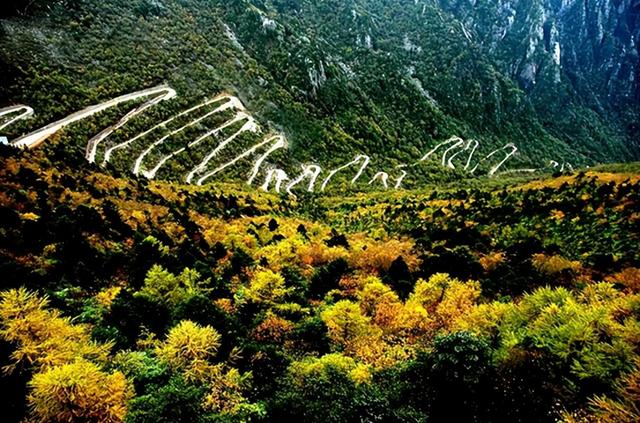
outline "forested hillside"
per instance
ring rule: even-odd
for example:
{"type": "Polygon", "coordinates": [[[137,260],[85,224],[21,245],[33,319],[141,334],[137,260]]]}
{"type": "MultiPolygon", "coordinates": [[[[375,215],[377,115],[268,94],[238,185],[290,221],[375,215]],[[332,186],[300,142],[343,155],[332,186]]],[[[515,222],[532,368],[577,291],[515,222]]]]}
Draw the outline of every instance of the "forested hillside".
{"type": "MultiPolygon", "coordinates": [[[[115,131],[108,142],[129,137],[221,93],[237,96],[260,126],[257,133],[244,132],[228,149],[228,160],[258,142],[258,136],[285,135],[288,145],[268,157],[268,163],[295,178],[301,165],[318,164],[325,170],[343,165],[359,154],[370,156],[372,165],[365,174],[371,179],[377,172],[415,163],[433,147],[453,136],[479,141],[472,163],[464,161],[471,145],[450,167],[433,157],[414,169],[414,184],[454,167],[461,176],[469,176],[477,160],[483,163],[474,175],[489,171],[499,160],[487,164],[482,158],[511,143],[519,150],[499,170],[550,169],[555,164],[587,165],[638,158],[638,116],[636,7],[627,1],[617,5],[608,2],[582,20],[564,21],[577,13],[577,3],[561,6],[539,1],[527,9],[522,1],[499,8],[491,2],[468,6],[446,2],[356,0],[344,1],[251,1],[157,0],[70,1],[44,1],[8,3],[0,25],[0,105],[24,104],[34,109],[35,115],[2,129],[11,140],[81,109],[129,93],[166,84],[176,91],[176,97],[160,102],[115,131]],[[585,44],[599,33],[603,47],[593,50],[564,37],[577,31],[585,44]],[[592,20],[600,18],[600,27],[591,29],[592,20]],[[592,52],[582,62],[578,56],[586,51],[592,52]],[[603,23],[599,16],[606,12],[610,19],[603,23]]],[[[127,113],[135,104],[126,103],[66,128],[57,135],[71,156],[79,157],[89,139],[127,113]]],[[[205,152],[173,158],[156,177],[180,180],[205,152]]],[[[203,121],[191,131],[167,138],[163,148],[174,151],[220,122],[203,121]]],[[[116,168],[127,172],[134,167],[131,158],[150,142],[145,141],[109,159],[116,168]]],[[[232,166],[216,179],[243,178],[248,167],[232,166]]],[[[226,138],[221,133],[207,143],[226,138]]],[[[147,171],[155,165],[147,158],[147,171]]]]}

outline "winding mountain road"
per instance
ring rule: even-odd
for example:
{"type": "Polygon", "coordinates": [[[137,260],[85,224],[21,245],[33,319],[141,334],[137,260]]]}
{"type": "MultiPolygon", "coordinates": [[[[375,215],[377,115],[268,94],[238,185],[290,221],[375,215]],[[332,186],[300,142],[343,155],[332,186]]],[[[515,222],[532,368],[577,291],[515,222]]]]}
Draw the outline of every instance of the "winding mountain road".
{"type": "Polygon", "coordinates": [[[264,184],[259,188],[267,193],[271,184],[275,177],[275,184],[274,188],[275,192],[279,193],[281,192],[282,184],[288,180],[289,178],[285,171],[281,169],[270,169],[267,173],[264,184]]]}
{"type": "Polygon", "coordinates": [[[26,119],[34,114],[34,110],[30,107],[23,105],[17,105],[0,109],[0,117],[7,116],[11,115],[20,111],[23,112],[18,115],[6,120],[5,122],[0,124],[0,130],[22,119],[26,119]]]}
{"type": "Polygon", "coordinates": [[[90,106],[67,117],[48,125],[43,128],[12,141],[10,145],[23,148],[35,148],[51,136],[70,124],[74,123],[118,105],[126,102],[148,97],[154,97],[142,105],[131,111],[116,124],[107,128],[97,136],[91,139],[87,145],[87,160],[92,161],[95,157],[95,150],[99,142],[105,138],[116,129],[120,127],[133,117],[141,113],[149,107],[162,101],[167,100],[176,96],[176,92],[171,88],[167,86],[159,86],[154,88],[144,90],[124,95],[97,105],[90,106]]]}
{"type": "MultiPolygon", "coordinates": [[[[135,142],[151,135],[156,131],[167,130],[169,125],[177,120],[195,113],[209,105],[215,108],[194,116],[181,126],[152,141],[135,159],[132,170],[134,174],[154,179],[161,168],[171,160],[188,149],[197,146],[208,139],[216,137],[235,125],[242,123],[241,127],[230,134],[226,134],[186,176],[185,182],[202,185],[209,179],[264,149],[261,155],[254,160],[246,183],[252,186],[266,160],[276,151],[287,147],[285,136],[274,134],[265,137],[211,170],[207,171],[213,160],[244,132],[259,133],[260,127],[237,97],[223,93],[200,103],[161,122],[131,138],[107,147],[101,165],[106,165],[116,151],[128,148],[135,142]],[[161,156],[152,168],[146,170],[144,162],[149,160],[153,152],[172,138],[216,115],[229,110],[235,111],[235,115],[186,144],[161,156]]],[[[116,123],[105,128],[87,142],[85,156],[89,162],[95,162],[99,145],[116,131],[122,128],[130,121],[150,108],[177,95],[173,89],[165,85],[155,87],[120,96],[102,103],[90,106],[44,127],[14,140],[9,145],[22,148],[34,148],[59,131],[72,124],[124,103],[140,100],[145,100],[121,117],[116,123]]],[[[462,169],[472,175],[483,163],[491,162],[503,152],[504,156],[486,174],[490,176],[521,172],[534,172],[541,169],[521,169],[509,170],[498,173],[505,163],[517,153],[518,148],[511,142],[493,151],[476,161],[472,168],[473,159],[481,144],[473,139],[466,141],[459,137],[454,136],[437,144],[421,157],[411,168],[424,162],[439,151],[443,150],[440,162],[443,167],[456,169],[455,160],[464,154],[468,153],[462,169]]],[[[302,165],[300,174],[292,180],[283,169],[267,168],[265,181],[259,188],[268,191],[275,180],[275,191],[279,193],[283,187],[288,194],[294,196],[293,189],[307,180],[306,191],[313,192],[316,188],[316,183],[324,171],[319,164],[302,165]]],[[[329,171],[320,186],[320,192],[325,191],[334,176],[350,168],[358,168],[350,182],[351,186],[356,184],[370,164],[372,158],[360,153],[351,161],[329,171]]],[[[32,116],[35,110],[23,104],[0,109],[0,130],[20,120],[32,116]]],[[[384,171],[379,171],[368,181],[369,186],[379,181],[385,189],[389,189],[390,174],[384,171]]],[[[399,190],[407,174],[408,165],[398,165],[399,173],[392,188],[399,190]]],[[[574,170],[570,163],[551,161],[549,166],[562,171],[566,168],[574,170]]]]}
{"type": "Polygon", "coordinates": [[[357,155],[354,160],[344,165],[330,171],[328,176],[326,177],[321,186],[321,191],[324,191],[332,178],[339,172],[352,166],[354,166],[362,162],[358,171],[351,181],[350,180],[351,185],[355,184],[369,164],[370,162],[370,157],[366,155],[357,155]]]}
{"type": "Polygon", "coordinates": [[[201,103],[174,116],[160,123],[128,140],[117,144],[106,149],[104,159],[102,164],[105,165],[109,162],[114,151],[121,149],[128,148],[133,143],[159,129],[164,128],[175,120],[192,113],[201,108],[220,101],[226,95],[221,95],[201,103]]]}
{"type": "Polygon", "coordinates": [[[239,161],[255,153],[257,150],[270,143],[273,145],[260,157],[255,161],[250,178],[246,183],[250,185],[257,174],[261,165],[267,157],[277,150],[286,147],[286,141],[284,137],[280,135],[266,138],[266,139],[254,145],[245,151],[238,155],[233,159],[201,177],[197,182],[197,185],[203,185],[204,181],[239,161]]]}
{"type": "MultiPolygon", "coordinates": [[[[204,114],[182,126],[170,132],[153,143],[139,155],[135,162],[133,169],[133,173],[137,175],[141,173],[141,168],[144,158],[156,148],[164,143],[168,139],[182,132],[188,128],[198,124],[208,118],[231,108],[240,108],[240,110],[245,109],[237,98],[230,96],[225,96],[228,100],[228,101],[215,109],[204,114]]],[[[158,166],[146,176],[151,179],[152,179],[159,168],[158,166]]],[[[253,119],[244,113],[242,118],[253,119]]],[[[212,134],[217,131],[214,130],[207,134],[212,134]]],[[[199,143],[203,138],[197,140],[199,143]]],[[[200,108],[197,105],[196,108],[200,108]]]]}
{"type": "Polygon", "coordinates": [[[295,194],[291,191],[294,187],[302,182],[309,177],[309,184],[307,188],[307,192],[314,192],[314,187],[317,179],[322,171],[322,169],[320,166],[312,164],[312,165],[302,165],[302,171],[299,177],[290,182],[285,189],[288,194],[295,197],[295,194]]]}

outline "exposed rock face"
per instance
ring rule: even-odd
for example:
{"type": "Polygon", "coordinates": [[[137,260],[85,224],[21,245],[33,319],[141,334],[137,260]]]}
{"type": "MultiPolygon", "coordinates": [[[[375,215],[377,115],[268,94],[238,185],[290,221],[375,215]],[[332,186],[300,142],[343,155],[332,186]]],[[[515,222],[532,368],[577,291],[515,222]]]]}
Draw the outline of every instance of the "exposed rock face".
{"type": "Polygon", "coordinates": [[[594,95],[600,101],[617,102],[624,99],[640,99],[639,71],[640,57],[640,0],[440,0],[442,7],[451,12],[479,37],[481,43],[497,56],[504,65],[506,72],[519,81],[522,87],[529,90],[543,78],[550,78],[556,83],[563,81],[569,83],[579,94],[594,95]]]}

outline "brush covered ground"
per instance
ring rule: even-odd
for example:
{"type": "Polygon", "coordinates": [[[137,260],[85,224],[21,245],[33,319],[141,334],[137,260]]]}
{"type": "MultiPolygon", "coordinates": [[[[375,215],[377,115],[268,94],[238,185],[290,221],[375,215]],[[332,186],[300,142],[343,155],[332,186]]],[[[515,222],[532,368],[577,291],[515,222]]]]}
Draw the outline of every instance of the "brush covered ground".
{"type": "Polygon", "coordinates": [[[640,167],[636,164],[601,167],[569,175],[457,182],[405,192],[346,193],[342,196],[299,195],[297,199],[264,193],[233,184],[198,187],[125,178],[97,168],[70,163],[45,149],[22,151],[0,148],[0,339],[0,361],[6,372],[0,380],[5,420],[116,422],[238,422],[242,421],[367,422],[513,421],[637,422],[640,380],[640,167]]]}

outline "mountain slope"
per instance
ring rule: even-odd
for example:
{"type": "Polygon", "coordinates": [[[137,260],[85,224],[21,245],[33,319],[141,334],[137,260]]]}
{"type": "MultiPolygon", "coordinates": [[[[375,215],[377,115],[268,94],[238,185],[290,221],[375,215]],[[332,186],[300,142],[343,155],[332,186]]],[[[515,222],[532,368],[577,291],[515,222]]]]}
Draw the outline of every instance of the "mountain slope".
{"type": "Polygon", "coordinates": [[[590,143],[588,131],[593,132],[595,125],[611,120],[617,123],[630,142],[626,150],[638,152],[638,128],[636,123],[640,96],[639,72],[640,52],[640,2],[632,0],[619,1],[599,0],[589,2],[546,0],[522,1],[484,1],[468,2],[441,0],[440,4],[462,22],[475,38],[500,65],[500,69],[520,84],[534,101],[537,111],[548,119],[558,121],[552,127],[557,135],[564,133],[574,146],[586,141],[588,148],[595,152],[601,144],[608,144],[609,148],[616,149],[608,139],[590,143]],[[578,116],[565,117],[572,112],[578,116]]]}
{"type": "MultiPolygon", "coordinates": [[[[360,154],[369,155],[372,164],[364,170],[363,184],[384,170],[392,180],[401,176],[396,167],[415,163],[434,147],[453,136],[479,140],[477,151],[468,144],[452,163],[461,177],[477,166],[478,175],[493,169],[504,156],[508,161],[499,170],[526,168],[545,169],[551,160],[579,165],[637,157],[634,129],[627,124],[639,115],[630,90],[627,96],[634,107],[616,111],[610,106],[597,108],[562,76],[560,81],[536,76],[535,88],[521,78],[527,66],[507,43],[495,48],[484,40],[496,29],[469,13],[489,9],[484,19],[491,23],[497,5],[436,5],[430,2],[363,0],[310,2],[233,0],[229,1],[174,0],[108,1],[89,0],[73,2],[51,2],[29,14],[2,20],[0,104],[24,104],[35,108],[35,117],[4,129],[11,139],[90,105],[165,83],[177,92],[176,98],[159,103],[113,133],[114,144],[221,93],[235,94],[263,129],[259,133],[242,133],[207,169],[214,170],[273,134],[284,133],[289,145],[269,156],[260,170],[260,181],[276,166],[285,170],[293,181],[303,164],[320,164],[322,178],[360,154]],[[500,149],[489,160],[482,159],[510,142],[519,148],[512,157],[500,149]],[[521,64],[513,70],[504,57],[521,64]]],[[[131,105],[121,106],[65,129],[54,148],[79,159],[87,141],[131,109],[131,105]]],[[[409,173],[403,181],[408,187],[435,175],[452,173],[441,156],[450,145],[445,145],[409,173]]],[[[183,156],[168,163],[158,177],[182,180],[207,152],[183,156]]],[[[205,121],[188,133],[165,139],[166,152],[176,150],[222,122],[205,121]]],[[[246,178],[262,149],[229,167],[217,178],[246,178]]],[[[127,172],[152,138],[111,161],[116,168],[127,172]]],[[[523,25],[509,40],[529,39],[539,28],[523,25]]],[[[234,132],[206,141],[209,150],[234,132]]],[[[144,169],[152,169],[157,162],[149,161],[144,169]]],[[[550,65],[539,72],[554,73],[550,65]]],[[[585,72],[580,77],[590,80],[591,75],[585,72]]]]}

